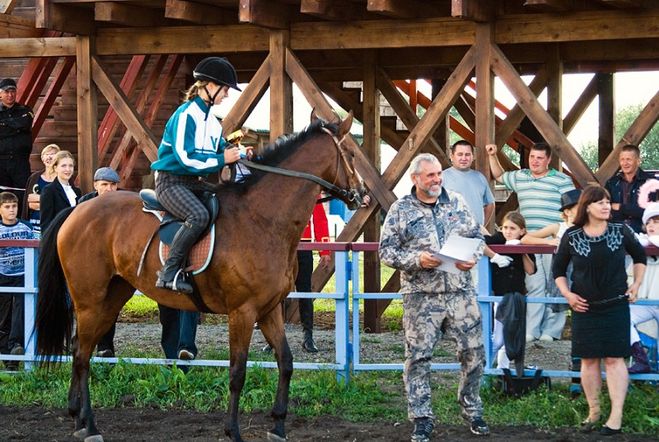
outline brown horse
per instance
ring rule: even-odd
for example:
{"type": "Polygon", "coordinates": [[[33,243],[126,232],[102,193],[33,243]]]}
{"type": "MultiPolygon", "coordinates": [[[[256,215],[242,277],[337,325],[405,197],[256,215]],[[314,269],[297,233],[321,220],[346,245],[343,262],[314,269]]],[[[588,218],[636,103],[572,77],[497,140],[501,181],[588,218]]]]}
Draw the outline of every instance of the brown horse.
{"type": "MultiPolygon", "coordinates": [[[[292,356],[285,335],[280,303],[293,288],[297,267],[296,250],[302,231],[311,215],[321,183],[335,192],[354,209],[360,204],[363,188],[353,165],[354,155],[342,141],[352,123],[351,113],[344,121],[334,124],[316,120],[301,133],[281,140],[268,149],[258,163],[307,174],[303,179],[255,170],[245,183],[218,187],[220,214],[216,224],[216,247],[208,269],[193,278],[203,301],[214,312],[228,315],[230,342],[230,395],[225,433],[235,441],[241,441],[238,416],[240,394],[245,381],[247,357],[254,323],[258,321],[262,333],[275,351],[279,372],[277,391],[272,411],[275,426],[268,434],[268,440],[284,441],[286,437],[284,423],[287,412],[289,385],[293,367],[292,356]]],[[[56,357],[70,348],[73,354],[72,375],[68,399],[69,412],[75,422],[74,436],[87,442],[103,441],[92,413],[89,388],[89,361],[97,342],[110,328],[121,309],[136,289],[163,305],[183,310],[196,310],[194,303],[185,295],[155,288],[156,272],[161,266],[156,246],[149,244],[158,225],[156,218],[142,211],[142,202],[137,194],[119,191],[91,200],[58,216],[44,236],[39,267],[39,295],[35,325],[38,353],[48,362],[58,361],[56,357]],[[76,321],[76,334],[71,338],[74,313],[76,321]],[[70,303],[66,294],[66,285],[70,292],[70,303]]]]}

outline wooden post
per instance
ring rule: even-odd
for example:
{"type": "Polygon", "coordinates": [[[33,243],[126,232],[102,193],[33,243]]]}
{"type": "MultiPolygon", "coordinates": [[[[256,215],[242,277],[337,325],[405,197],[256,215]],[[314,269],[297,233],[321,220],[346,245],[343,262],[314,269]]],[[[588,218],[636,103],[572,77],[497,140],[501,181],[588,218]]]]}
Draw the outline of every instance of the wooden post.
{"type": "Polygon", "coordinates": [[[270,31],[270,61],[271,65],[270,82],[270,142],[276,140],[279,136],[293,132],[293,127],[292,110],[293,106],[292,87],[292,83],[286,72],[286,49],[289,45],[289,35],[288,31],[277,31],[270,31]]]}
{"type": "Polygon", "coordinates": [[[83,193],[90,192],[93,187],[93,174],[98,165],[97,148],[97,90],[92,78],[91,58],[93,54],[93,37],[79,36],[76,39],[76,71],[77,105],[78,173],[80,185],[83,193]]]}
{"type": "Polygon", "coordinates": [[[615,133],[615,113],[614,90],[614,75],[611,73],[597,73],[596,75],[599,100],[599,115],[598,138],[598,165],[602,164],[613,150],[615,133]]]}
{"type": "MultiPolygon", "coordinates": [[[[376,86],[377,59],[373,52],[368,52],[363,61],[363,139],[362,150],[379,173],[381,169],[380,146],[380,94],[376,86]]],[[[363,252],[364,264],[364,292],[377,292],[381,291],[380,282],[380,264],[377,252],[363,252]]],[[[365,300],[364,309],[364,332],[381,333],[381,323],[378,311],[379,300],[365,300]]],[[[380,212],[378,211],[366,222],[364,230],[364,242],[378,242],[380,237],[380,212]]]]}
{"type": "MultiPolygon", "coordinates": [[[[494,86],[494,77],[491,67],[491,45],[493,41],[493,26],[488,23],[476,23],[476,46],[477,52],[475,69],[477,82],[476,87],[475,124],[475,169],[481,172],[486,178],[490,178],[490,168],[485,145],[495,142],[494,86]]],[[[494,215],[489,224],[483,227],[490,229],[494,227],[494,215]]],[[[493,188],[494,182],[490,180],[490,187],[493,188]]]]}
{"type": "MultiPolygon", "coordinates": [[[[560,56],[558,45],[554,45],[551,50],[547,62],[548,81],[547,86],[547,111],[550,116],[556,123],[561,130],[563,129],[562,125],[563,121],[562,116],[562,87],[563,65],[560,56]]],[[[550,166],[558,170],[562,170],[562,163],[558,153],[553,153],[551,159],[550,166]]]]}

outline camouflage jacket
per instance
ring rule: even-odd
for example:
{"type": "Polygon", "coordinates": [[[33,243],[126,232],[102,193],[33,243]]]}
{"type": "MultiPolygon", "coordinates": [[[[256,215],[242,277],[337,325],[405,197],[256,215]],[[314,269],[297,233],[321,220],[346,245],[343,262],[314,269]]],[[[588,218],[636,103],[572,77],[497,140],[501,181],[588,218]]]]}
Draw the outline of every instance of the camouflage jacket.
{"type": "MultiPolygon", "coordinates": [[[[379,255],[382,262],[389,266],[401,271],[401,293],[428,293],[451,292],[474,289],[470,271],[463,271],[458,274],[453,274],[437,269],[425,269],[420,266],[419,257],[423,250],[434,254],[438,253],[448,237],[452,234],[470,238],[484,238],[479,230],[479,225],[468,209],[465,201],[461,195],[443,188],[435,206],[426,205],[417,199],[414,191],[393,203],[389,210],[383,226],[380,242],[379,255]]],[[[476,259],[482,255],[483,244],[480,245],[476,259]]]]}

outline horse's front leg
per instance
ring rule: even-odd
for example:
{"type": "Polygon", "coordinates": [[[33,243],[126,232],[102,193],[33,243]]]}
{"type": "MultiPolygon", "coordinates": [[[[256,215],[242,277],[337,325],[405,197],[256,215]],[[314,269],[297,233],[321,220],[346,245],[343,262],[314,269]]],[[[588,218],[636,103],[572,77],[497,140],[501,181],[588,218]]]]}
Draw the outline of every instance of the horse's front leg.
{"type": "Polygon", "coordinates": [[[230,369],[229,388],[230,392],[228,412],[228,418],[225,424],[225,434],[231,438],[234,442],[242,442],[243,440],[240,435],[239,420],[238,416],[240,395],[246,378],[246,364],[256,315],[252,312],[234,311],[229,314],[230,369]]]}
{"type": "Polygon", "coordinates": [[[268,434],[268,440],[273,441],[282,442],[286,440],[285,425],[285,421],[287,413],[289,388],[293,370],[293,358],[285,334],[282,310],[282,304],[278,304],[276,308],[259,321],[259,326],[264,336],[270,345],[274,349],[279,371],[279,375],[276,396],[271,414],[274,420],[274,427],[268,434]]]}

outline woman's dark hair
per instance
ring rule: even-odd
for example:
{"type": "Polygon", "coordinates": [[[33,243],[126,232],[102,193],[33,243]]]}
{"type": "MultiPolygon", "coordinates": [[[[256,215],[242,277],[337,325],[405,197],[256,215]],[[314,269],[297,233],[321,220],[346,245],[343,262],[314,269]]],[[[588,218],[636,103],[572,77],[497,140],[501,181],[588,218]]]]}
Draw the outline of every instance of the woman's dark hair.
{"type": "Polygon", "coordinates": [[[587,209],[590,204],[600,201],[605,198],[610,200],[610,194],[606,189],[599,185],[590,185],[585,188],[580,197],[578,203],[578,209],[575,217],[574,224],[578,226],[583,227],[588,221],[588,216],[587,209]]]}

